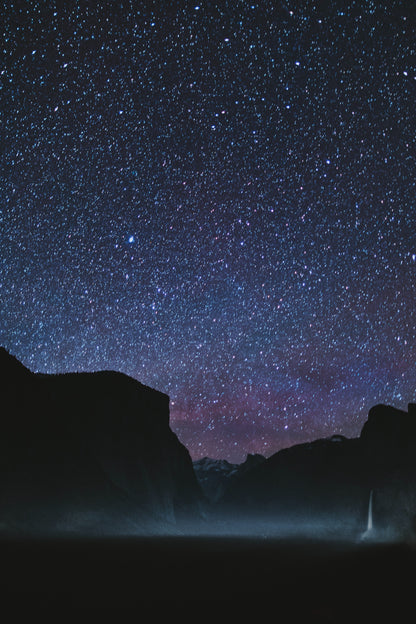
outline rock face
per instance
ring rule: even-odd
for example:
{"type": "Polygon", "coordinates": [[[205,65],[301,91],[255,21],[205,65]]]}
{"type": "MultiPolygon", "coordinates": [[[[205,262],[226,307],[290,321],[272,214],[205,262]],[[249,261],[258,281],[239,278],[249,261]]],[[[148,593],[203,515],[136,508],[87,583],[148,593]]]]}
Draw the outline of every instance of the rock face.
{"type": "Polygon", "coordinates": [[[373,456],[378,455],[392,457],[397,456],[400,460],[413,461],[416,448],[416,404],[409,403],[407,412],[388,406],[381,404],[375,406],[370,409],[367,422],[364,424],[360,438],[366,446],[368,450],[373,456]]]}
{"type": "Polygon", "coordinates": [[[268,518],[272,521],[308,523],[318,526],[321,521],[323,526],[344,527],[347,533],[356,534],[365,530],[367,522],[369,495],[372,490],[374,527],[385,535],[405,537],[414,536],[416,512],[416,407],[410,403],[408,413],[389,406],[379,405],[372,408],[359,438],[349,439],[339,436],[299,445],[280,451],[230,483],[218,505],[223,513],[255,518],[268,518]]]}
{"type": "Polygon", "coordinates": [[[189,453],[169,427],[169,397],[146,386],[123,374],[109,371],[58,375],[34,374],[4,350],[0,349],[1,417],[0,456],[0,528],[12,530],[66,530],[102,532],[160,531],[174,529],[182,520],[197,517],[202,493],[195,477],[189,453]]]}

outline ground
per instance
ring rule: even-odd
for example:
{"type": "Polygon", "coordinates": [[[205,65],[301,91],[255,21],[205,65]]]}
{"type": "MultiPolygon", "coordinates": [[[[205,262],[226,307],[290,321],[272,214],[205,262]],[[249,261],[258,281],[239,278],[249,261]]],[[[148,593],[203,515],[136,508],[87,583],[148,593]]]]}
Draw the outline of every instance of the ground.
{"type": "Polygon", "coordinates": [[[166,537],[156,538],[5,540],[1,543],[2,574],[1,591],[2,606],[13,607],[16,614],[28,608],[32,615],[39,611],[52,612],[59,616],[73,610],[86,614],[112,613],[119,620],[132,613],[142,616],[152,613],[154,621],[167,610],[171,616],[191,617],[195,623],[203,620],[220,621],[217,615],[278,620],[282,616],[290,617],[290,621],[315,622],[373,622],[388,615],[393,621],[413,607],[413,575],[411,571],[416,569],[416,550],[405,544],[388,545],[309,540],[229,538],[166,537]]]}

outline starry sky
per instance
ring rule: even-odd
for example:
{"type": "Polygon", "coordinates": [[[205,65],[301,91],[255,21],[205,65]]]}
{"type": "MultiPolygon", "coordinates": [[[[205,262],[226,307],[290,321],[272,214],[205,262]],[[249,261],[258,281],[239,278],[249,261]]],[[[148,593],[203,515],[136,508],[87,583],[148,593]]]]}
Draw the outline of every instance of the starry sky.
{"type": "Polygon", "coordinates": [[[48,373],[116,369],[170,395],[171,425],[194,459],[207,455],[241,462],[249,451],[269,455],[285,446],[333,434],[358,435],[371,406],[382,401],[403,408],[416,397],[415,337],[416,213],[416,6],[414,1],[291,1],[98,2],[46,1],[5,2],[1,10],[0,205],[0,343],[32,370],[48,373]]]}

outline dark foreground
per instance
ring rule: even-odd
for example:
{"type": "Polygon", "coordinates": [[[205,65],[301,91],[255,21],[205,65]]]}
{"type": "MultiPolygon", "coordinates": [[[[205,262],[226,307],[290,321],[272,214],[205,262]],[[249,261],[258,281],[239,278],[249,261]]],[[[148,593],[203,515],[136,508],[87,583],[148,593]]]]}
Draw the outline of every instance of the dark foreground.
{"type": "Polygon", "coordinates": [[[162,538],[147,538],[39,540],[4,540],[0,542],[1,582],[1,607],[12,608],[15,614],[49,612],[59,617],[75,609],[92,617],[92,611],[110,613],[119,621],[132,612],[139,617],[151,615],[154,621],[164,614],[164,620],[179,616],[198,622],[204,620],[224,621],[229,614],[236,622],[246,617],[276,621],[285,616],[285,621],[324,622],[373,622],[389,617],[396,622],[401,614],[414,621],[416,606],[414,591],[416,576],[416,550],[407,545],[363,545],[321,541],[229,538],[166,537],[162,538]]]}

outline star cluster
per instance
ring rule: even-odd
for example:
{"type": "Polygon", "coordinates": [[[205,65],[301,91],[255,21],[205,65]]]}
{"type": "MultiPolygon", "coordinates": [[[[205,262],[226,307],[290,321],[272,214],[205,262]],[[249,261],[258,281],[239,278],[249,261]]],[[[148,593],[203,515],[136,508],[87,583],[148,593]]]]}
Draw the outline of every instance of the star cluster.
{"type": "Polygon", "coordinates": [[[48,372],[117,369],[171,395],[171,425],[196,459],[205,455],[242,461],[247,451],[268,454],[288,445],[331,434],[358,435],[370,406],[381,401],[403,407],[416,396],[415,337],[416,187],[416,14],[412,2],[337,1],[277,2],[85,2],[9,2],[2,9],[1,119],[1,186],[0,319],[1,343],[33,370],[48,372]]]}

